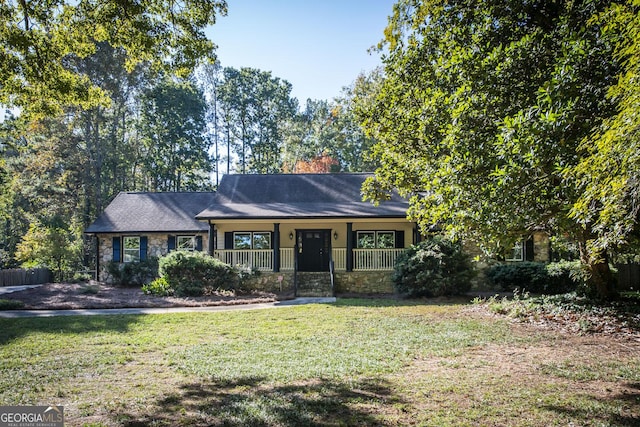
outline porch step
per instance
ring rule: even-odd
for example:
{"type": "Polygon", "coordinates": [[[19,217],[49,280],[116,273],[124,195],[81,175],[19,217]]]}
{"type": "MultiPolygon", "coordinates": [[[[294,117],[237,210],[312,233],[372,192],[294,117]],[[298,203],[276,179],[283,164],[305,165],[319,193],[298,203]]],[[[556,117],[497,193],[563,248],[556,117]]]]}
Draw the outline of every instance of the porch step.
{"type": "Polygon", "coordinates": [[[326,297],[333,296],[331,285],[331,278],[329,272],[297,272],[297,279],[298,287],[297,296],[304,297],[326,297]]]}

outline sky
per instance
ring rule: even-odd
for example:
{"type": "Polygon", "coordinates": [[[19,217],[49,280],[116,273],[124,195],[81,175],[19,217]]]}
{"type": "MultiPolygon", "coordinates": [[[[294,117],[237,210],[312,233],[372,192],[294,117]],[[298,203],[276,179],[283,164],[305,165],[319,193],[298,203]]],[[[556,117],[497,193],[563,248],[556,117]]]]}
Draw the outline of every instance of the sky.
{"type": "Polygon", "coordinates": [[[387,23],[387,17],[391,14],[394,0],[227,0],[229,14],[225,17],[219,17],[217,22],[207,30],[207,36],[218,45],[217,55],[223,67],[229,66],[234,68],[249,67],[272,72],[273,76],[289,81],[292,85],[292,94],[303,105],[307,98],[330,100],[339,95],[342,88],[351,84],[361,72],[367,72],[382,64],[378,53],[367,53],[368,49],[380,41],[387,23]]]}

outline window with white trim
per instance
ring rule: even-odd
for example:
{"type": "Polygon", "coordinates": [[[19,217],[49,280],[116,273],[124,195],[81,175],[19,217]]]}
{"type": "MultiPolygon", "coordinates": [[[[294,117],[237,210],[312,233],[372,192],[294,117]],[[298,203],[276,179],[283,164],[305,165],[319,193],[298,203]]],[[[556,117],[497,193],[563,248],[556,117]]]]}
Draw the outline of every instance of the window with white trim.
{"type": "Polygon", "coordinates": [[[395,248],[396,242],[395,231],[357,231],[357,249],[374,249],[376,248],[381,249],[395,248]]]}
{"type": "Polygon", "coordinates": [[[523,261],[524,259],[524,245],[523,241],[519,241],[514,244],[514,245],[511,249],[511,250],[507,252],[507,254],[505,258],[506,261],[523,261]]]}
{"type": "Polygon", "coordinates": [[[123,262],[127,263],[140,261],[140,236],[123,236],[123,262]]]}
{"type": "Polygon", "coordinates": [[[182,251],[196,251],[196,236],[176,236],[176,249],[182,251]]]}
{"type": "Polygon", "coordinates": [[[271,232],[234,232],[233,237],[233,248],[237,250],[248,249],[271,249],[271,232]]]}

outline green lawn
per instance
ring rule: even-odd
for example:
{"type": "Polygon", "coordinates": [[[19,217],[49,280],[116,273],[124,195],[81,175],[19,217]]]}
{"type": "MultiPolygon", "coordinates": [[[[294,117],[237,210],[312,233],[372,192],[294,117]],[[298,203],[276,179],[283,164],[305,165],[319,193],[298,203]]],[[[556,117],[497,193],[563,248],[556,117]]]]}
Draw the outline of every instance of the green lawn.
{"type": "Polygon", "coordinates": [[[393,301],[344,299],[333,305],[314,305],[252,311],[134,316],[72,317],[0,320],[0,404],[64,404],[67,425],[122,426],[157,425],[377,425],[381,426],[400,425],[638,425],[640,421],[640,342],[601,336],[576,336],[517,324],[486,314],[481,307],[461,305],[431,305],[393,301]]]}

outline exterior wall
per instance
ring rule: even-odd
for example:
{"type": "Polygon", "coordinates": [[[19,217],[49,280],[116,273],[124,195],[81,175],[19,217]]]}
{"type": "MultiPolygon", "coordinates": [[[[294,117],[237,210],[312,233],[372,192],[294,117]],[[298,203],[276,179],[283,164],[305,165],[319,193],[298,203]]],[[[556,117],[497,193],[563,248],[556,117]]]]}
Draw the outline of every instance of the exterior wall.
{"type": "Polygon", "coordinates": [[[375,294],[387,294],[395,292],[392,279],[393,271],[381,271],[377,272],[339,272],[335,273],[335,293],[375,294]]]}
{"type": "MultiPolygon", "coordinates": [[[[191,233],[142,233],[140,234],[106,234],[98,235],[99,243],[99,250],[97,255],[99,264],[98,281],[109,281],[109,276],[107,272],[107,267],[113,260],[113,237],[132,236],[147,236],[147,256],[158,258],[168,253],[168,235],[180,236],[185,235],[195,235],[191,233]]],[[[203,244],[203,251],[206,251],[208,246],[208,238],[207,234],[194,234],[202,236],[203,244]]]]}
{"type": "Polygon", "coordinates": [[[534,261],[539,262],[549,262],[550,260],[549,256],[550,248],[550,242],[548,234],[541,232],[536,232],[533,234],[534,254],[534,261]]]}
{"type": "MultiPolygon", "coordinates": [[[[391,271],[382,271],[378,272],[335,272],[335,292],[339,294],[385,294],[394,293],[391,271]]],[[[246,285],[249,289],[269,292],[280,293],[293,292],[293,273],[290,272],[284,273],[262,272],[260,275],[249,280],[246,285]]]]}

